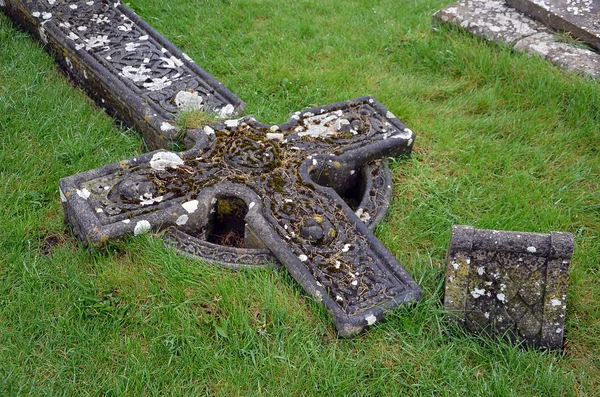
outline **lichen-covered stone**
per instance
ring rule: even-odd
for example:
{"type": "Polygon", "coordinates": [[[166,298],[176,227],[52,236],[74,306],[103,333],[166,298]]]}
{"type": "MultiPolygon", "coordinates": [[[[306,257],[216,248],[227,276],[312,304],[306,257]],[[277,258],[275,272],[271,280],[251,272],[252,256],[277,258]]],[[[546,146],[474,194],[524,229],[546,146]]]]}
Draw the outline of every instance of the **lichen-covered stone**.
{"type": "Polygon", "coordinates": [[[600,51],[600,0],[506,0],[506,3],[510,6],[541,22],[545,25],[558,30],[569,32],[575,37],[585,42],[597,51],[600,51]]]}
{"type": "Polygon", "coordinates": [[[560,349],[563,343],[569,265],[573,249],[573,236],[569,233],[553,232],[549,234],[526,233],[475,229],[469,226],[454,226],[446,257],[447,271],[446,275],[444,305],[450,317],[463,324],[472,332],[502,335],[512,340],[543,348],[560,349]]]}
{"type": "Polygon", "coordinates": [[[518,51],[524,51],[530,54],[542,57],[565,70],[582,73],[600,79],[600,54],[595,53],[585,48],[574,46],[568,43],[557,41],[557,36],[544,32],[542,32],[525,38],[521,40],[515,45],[514,49],[518,51]]]}
{"type": "Polygon", "coordinates": [[[508,5],[502,0],[462,0],[435,13],[433,19],[434,27],[441,23],[447,23],[458,26],[476,35],[491,41],[507,45],[518,51],[524,51],[532,55],[538,55],[566,70],[579,73],[596,78],[600,78],[600,53],[571,43],[561,42],[552,29],[524,14],[508,5]]]}
{"type": "Polygon", "coordinates": [[[280,262],[308,293],[329,308],[340,336],[351,336],[382,319],[388,310],[419,300],[421,291],[415,282],[370,230],[386,213],[391,195],[391,177],[387,168],[377,161],[388,157],[410,154],[416,135],[373,98],[365,97],[294,113],[287,123],[276,126],[261,124],[250,116],[237,120],[226,120],[197,131],[196,147],[181,153],[158,151],[60,180],[60,189],[66,219],[81,240],[99,246],[109,240],[128,234],[137,235],[153,231],[164,231],[171,244],[184,253],[234,268],[280,262]],[[280,137],[271,140],[273,131],[279,131],[280,137]]]}
{"type": "Polygon", "coordinates": [[[440,22],[444,22],[459,26],[474,34],[495,42],[501,42],[512,45],[523,38],[536,33],[543,29],[543,25],[517,11],[507,6],[503,0],[462,0],[435,13],[433,18],[434,24],[440,22]]]}

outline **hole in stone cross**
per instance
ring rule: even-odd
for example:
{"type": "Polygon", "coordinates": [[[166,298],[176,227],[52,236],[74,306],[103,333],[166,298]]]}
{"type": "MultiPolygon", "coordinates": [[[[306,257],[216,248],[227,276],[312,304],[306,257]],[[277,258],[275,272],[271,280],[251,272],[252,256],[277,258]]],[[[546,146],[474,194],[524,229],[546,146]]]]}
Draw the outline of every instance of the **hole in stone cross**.
{"type": "Polygon", "coordinates": [[[316,183],[322,186],[329,187],[335,190],[337,194],[341,197],[354,212],[359,208],[365,194],[366,188],[366,176],[363,168],[352,170],[343,169],[343,165],[340,169],[335,168],[335,162],[333,166],[327,165],[313,169],[310,173],[311,179],[316,183]]]}
{"type": "Polygon", "coordinates": [[[247,205],[243,200],[235,197],[226,196],[218,198],[214,208],[215,212],[212,213],[207,228],[207,241],[215,244],[238,248],[245,248],[245,217],[248,211],[247,205]]]}

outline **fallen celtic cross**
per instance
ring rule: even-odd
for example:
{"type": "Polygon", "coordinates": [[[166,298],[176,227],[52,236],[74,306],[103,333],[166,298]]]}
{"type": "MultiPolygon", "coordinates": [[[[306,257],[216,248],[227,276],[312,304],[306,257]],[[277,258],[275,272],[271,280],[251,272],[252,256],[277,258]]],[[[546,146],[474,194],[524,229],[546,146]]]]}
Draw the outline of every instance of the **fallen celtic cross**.
{"type": "Polygon", "coordinates": [[[268,248],[305,290],[329,309],[340,335],[352,335],[381,319],[386,311],[419,298],[421,292],[415,282],[337,193],[352,183],[353,178],[373,159],[409,154],[415,135],[374,99],[368,97],[300,112],[282,126],[263,125],[250,118],[227,121],[209,126],[198,132],[197,146],[188,152],[178,153],[159,151],[63,179],[60,185],[66,216],[80,238],[100,243],[128,233],[137,234],[171,228],[178,230],[169,234],[180,248],[195,242],[201,246],[194,253],[210,261],[219,261],[219,246],[209,242],[218,228],[230,221],[241,220],[236,233],[236,227],[226,227],[234,238],[242,239],[245,247],[268,248]]]}
{"type": "Polygon", "coordinates": [[[98,245],[127,234],[164,231],[165,237],[180,251],[231,267],[281,262],[310,295],[325,305],[331,313],[340,336],[350,336],[381,319],[388,310],[420,299],[421,291],[413,279],[370,231],[386,214],[391,196],[391,176],[384,158],[410,154],[415,135],[376,100],[366,97],[294,113],[288,123],[277,126],[264,125],[249,117],[215,123],[200,130],[179,131],[172,121],[178,110],[190,108],[213,111],[225,118],[242,109],[245,104],[118,1],[26,1],[8,0],[0,6],[51,48],[67,72],[103,107],[141,132],[151,148],[165,147],[185,137],[187,152],[158,151],[66,178],[60,181],[60,193],[67,221],[81,241],[98,245]]]}

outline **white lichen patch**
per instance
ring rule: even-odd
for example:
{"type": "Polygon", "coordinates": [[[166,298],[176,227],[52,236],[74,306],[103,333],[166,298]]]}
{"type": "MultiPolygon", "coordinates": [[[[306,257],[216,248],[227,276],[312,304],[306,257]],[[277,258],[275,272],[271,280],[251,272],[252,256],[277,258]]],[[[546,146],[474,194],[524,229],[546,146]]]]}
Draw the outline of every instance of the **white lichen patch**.
{"type": "Polygon", "coordinates": [[[345,253],[349,251],[351,247],[351,244],[345,244],[343,248],[342,247],[342,252],[345,253]]]}
{"type": "Polygon", "coordinates": [[[377,320],[377,318],[373,315],[372,314],[370,315],[365,317],[365,319],[367,322],[367,323],[369,326],[375,324],[377,320]]]}
{"type": "Polygon", "coordinates": [[[134,234],[135,236],[147,233],[151,230],[151,224],[146,220],[140,220],[136,225],[134,229],[134,234]]]}
{"type": "Polygon", "coordinates": [[[185,225],[188,221],[189,220],[189,216],[187,215],[181,215],[181,216],[177,218],[176,223],[179,226],[185,225]]]}
{"type": "Polygon", "coordinates": [[[405,128],[405,129],[395,134],[390,137],[392,139],[402,139],[407,140],[412,138],[413,134],[412,130],[405,128]]]}
{"type": "Polygon", "coordinates": [[[298,259],[302,262],[304,262],[308,260],[308,257],[306,255],[302,254],[303,255],[298,256],[298,259]]]}
{"type": "Polygon", "coordinates": [[[161,202],[163,200],[163,196],[153,197],[151,193],[147,193],[141,196],[140,197],[140,202],[141,206],[150,205],[161,202]]]}
{"type": "Polygon", "coordinates": [[[536,253],[537,251],[536,247],[532,246],[531,246],[527,248],[527,251],[531,253],[536,253]]]}
{"type": "Polygon", "coordinates": [[[284,134],[282,133],[267,133],[266,135],[267,139],[272,140],[274,140],[282,142],[284,139],[284,134]]]}
{"type": "Polygon", "coordinates": [[[167,122],[163,122],[161,125],[160,130],[166,132],[172,130],[176,130],[177,128],[177,127],[167,122]]]}
{"type": "Polygon", "coordinates": [[[203,99],[198,92],[191,92],[182,90],[177,93],[175,97],[175,103],[178,108],[183,111],[188,111],[201,110],[203,107],[203,99]]]}
{"type": "Polygon", "coordinates": [[[230,128],[234,128],[238,127],[240,119],[231,119],[229,120],[225,120],[224,123],[226,127],[230,128]]]}
{"type": "Polygon", "coordinates": [[[370,221],[371,220],[371,216],[367,210],[366,212],[363,208],[359,208],[355,213],[363,223],[366,223],[370,221]]]}
{"type": "Polygon", "coordinates": [[[225,119],[229,117],[234,113],[235,109],[233,105],[231,104],[229,104],[225,106],[218,111],[218,114],[221,119],[225,119]]]}
{"type": "Polygon", "coordinates": [[[483,275],[485,272],[485,270],[483,266],[477,268],[477,272],[479,275],[483,275]]]}
{"type": "Polygon", "coordinates": [[[150,162],[150,165],[153,169],[161,171],[165,170],[167,168],[176,168],[180,165],[184,165],[184,161],[176,154],[171,152],[159,152],[154,154],[150,162]]]}
{"type": "Polygon", "coordinates": [[[193,200],[182,204],[182,207],[190,214],[194,213],[198,208],[199,204],[199,201],[197,200],[193,200]]]}
{"type": "Polygon", "coordinates": [[[475,288],[472,292],[471,290],[471,295],[476,299],[480,297],[481,296],[485,295],[486,292],[485,289],[481,289],[475,288]]]}
{"type": "Polygon", "coordinates": [[[496,296],[499,301],[503,303],[506,303],[506,297],[504,293],[498,293],[496,296]]]}
{"type": "Polygon", "coordinates": [[[215,133],[214,129],[209,126],[205,126],[203,129],[204,133],[207,135],[214,135],[215,133]]]}
{"type": "Polygon", "coordinates": [[[78,196],[86,200],[90,197],[91,193],[85,188],[81,190],[77,189],[76,193],[77,193],[78,196]]]}
{"type": "Polygon", "coordinates": [[[131,222],[130,219],[126,219],[121,221],[123,222],[121,223],[128,224],[131,222]]]}
{"type": "Polygon", "coordinates": [[[562,305],[562,301],[558,299],[552,299],[551,302],[551,304],[553,307],[562,305]]]}

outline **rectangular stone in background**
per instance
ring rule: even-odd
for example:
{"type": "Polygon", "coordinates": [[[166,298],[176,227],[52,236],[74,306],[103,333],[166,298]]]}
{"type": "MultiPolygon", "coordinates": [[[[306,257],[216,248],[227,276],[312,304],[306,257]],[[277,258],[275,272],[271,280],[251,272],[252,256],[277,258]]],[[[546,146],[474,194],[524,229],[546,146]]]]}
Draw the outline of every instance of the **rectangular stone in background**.
{"type": "Polygon", "coordinates": [[[444,304],[452,318],[465,325],[471,332],[505,336],[514,341],[522,341],[531,346],[553,349],[562,349],[563,343],[570,259],[573,251],[573,234],[554,232],[547,234],[529,233],[475,229],[469,226],[454,226],[446,258],[447,267],[444,304]]]}
{"type": "Polygon", "coordinates": [[[585,42],[597,51],[600,51],[600,0],[506,0],[507,4],[552,28],[563,31],[569,32],[575,37],[585,42]]]}

